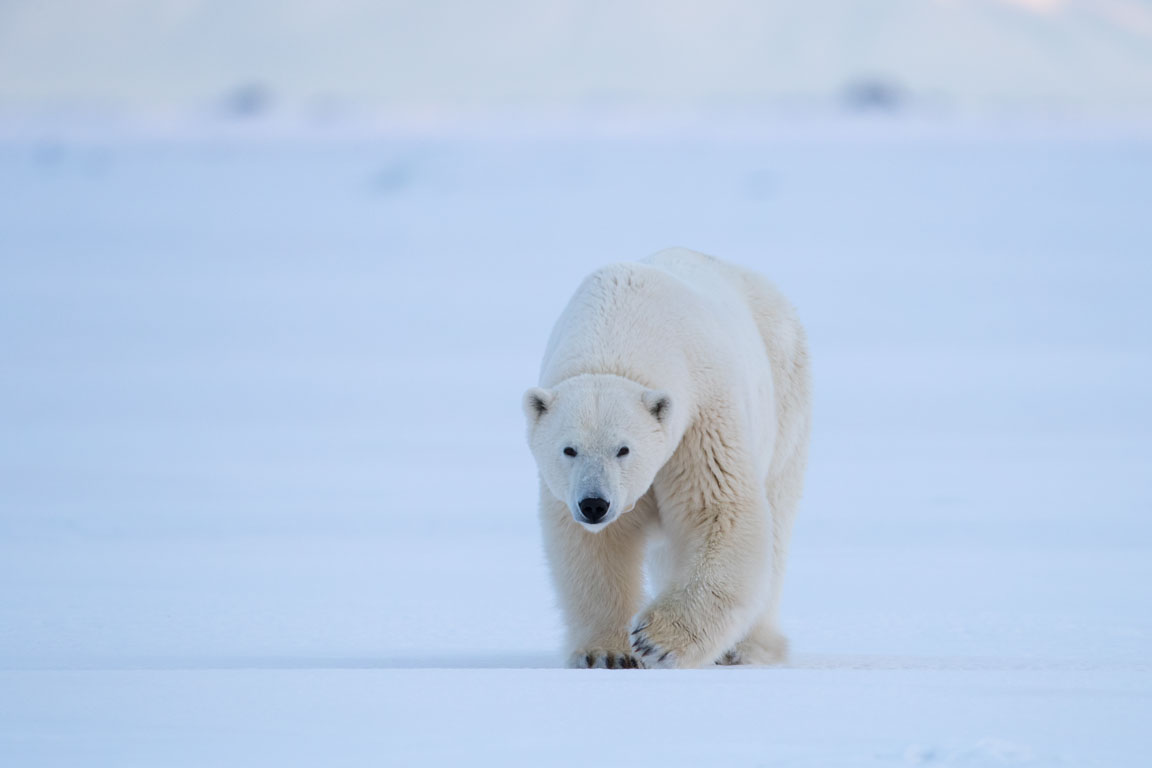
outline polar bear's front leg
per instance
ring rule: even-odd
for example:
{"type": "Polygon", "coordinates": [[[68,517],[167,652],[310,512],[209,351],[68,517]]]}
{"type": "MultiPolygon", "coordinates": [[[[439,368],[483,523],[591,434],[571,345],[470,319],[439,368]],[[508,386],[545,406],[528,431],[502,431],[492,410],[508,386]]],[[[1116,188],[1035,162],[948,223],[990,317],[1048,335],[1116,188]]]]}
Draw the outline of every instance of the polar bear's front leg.
{"type": "Polygon", "coordinates": [[[645,667],[697,667],[711,663],[747,632],[765,600],[763,587],[766,562],[766,512],[758,499],[728,501],[691,509],[661,500],[661,521],[670,527],[670,539],[676,542],[675,566],[672,578],[652,604],[635,618],[631,632],[632,646],[645,667]]]}
{"type": "Polygon", "coordinates": [[[629,639],[630,621],[640,607],[643,597],[643,537],[647,511],[642,504],[598,532],[589,532],[574,521],[567,506],[542,487],[540,509],[544,541],[554,583],[567,627],[568,666],[580,668],[635,668],[640,666],[629,639]]]}

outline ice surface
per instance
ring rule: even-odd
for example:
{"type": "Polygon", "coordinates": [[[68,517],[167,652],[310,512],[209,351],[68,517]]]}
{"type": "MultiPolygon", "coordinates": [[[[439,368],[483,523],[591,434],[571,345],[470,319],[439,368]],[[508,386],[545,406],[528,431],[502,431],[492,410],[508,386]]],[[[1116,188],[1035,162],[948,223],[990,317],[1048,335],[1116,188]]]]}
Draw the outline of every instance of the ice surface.
{"type": "Polygon", "coordinates": [[[1149,741],[1152,670],[1152,141],[1020,133],[837,131],[714,139],[472,139],[7,141],[0,148],[0,764],[9,765],[497,764],[842,765],[1145,765],[1149,741]],[[786,669],[667,672],[559,670],[559,630],[534,523],[535,478],[518,408],[555,315],[583,273],[678,243],[760,268],[792,296],[812,336],[817,414],[808,484],[787,580],[783,621],[795,654],[786,669]]]}

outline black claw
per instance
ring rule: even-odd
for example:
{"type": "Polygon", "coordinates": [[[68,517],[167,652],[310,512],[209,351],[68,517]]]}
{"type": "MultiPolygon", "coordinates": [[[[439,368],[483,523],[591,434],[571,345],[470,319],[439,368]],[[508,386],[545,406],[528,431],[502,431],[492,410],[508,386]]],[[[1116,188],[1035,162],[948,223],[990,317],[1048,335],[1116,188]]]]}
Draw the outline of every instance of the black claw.
{"type": "Polygon", "coordinates": [[[648,624],[645,624],[639,627],[638,627],[631,632],[632,635],[635,635],[641,632],[649,626],[648,624]]]}
{"type": "Polygon", "coordinates": [[[595,662],[594,654],[588,653],[585,658],[586,668],[592,668],[595,662]]]}
{"type": "Polygon", "coordinates": [[[646,657],[655,651],[649,646],[645,646],[641,653],[641,657],[646,657]]]}
{"type": "Polygon", "coordinates": [[[609,653],[606,657],[606,668],[611,669],[616,669],[616,657],[609,653]]]}
{"type": "Polygon", "coordinates": [[[657,663],[663,663],[666,658],[669,654],[671,652],[667,651],[660,656],[657,663]]]}

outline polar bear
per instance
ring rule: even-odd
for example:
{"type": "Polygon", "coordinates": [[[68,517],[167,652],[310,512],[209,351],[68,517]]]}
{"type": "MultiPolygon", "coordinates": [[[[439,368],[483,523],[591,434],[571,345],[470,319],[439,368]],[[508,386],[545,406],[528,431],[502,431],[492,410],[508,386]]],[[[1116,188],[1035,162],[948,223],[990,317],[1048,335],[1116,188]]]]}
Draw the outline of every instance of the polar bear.
{"type": "Polygon", "coordinates": [[[806,463],[810,417],[810,387],[805,333],[788,301],[763,277],[703,254],[680,248],[661,251],[642,262],[611,265],[594,272],[581,284],[554,327],[542,363],[540,384],[523,395],[529,442],[541,476],[540,513],[547,556],[567,627],[568,665],[576,667],[696,667],[707,664],[769,664],[783,660],[788,646],[776,623],[786,552],[806,463]],[[645,557],[655,597],[645,605],[645,557]]]}

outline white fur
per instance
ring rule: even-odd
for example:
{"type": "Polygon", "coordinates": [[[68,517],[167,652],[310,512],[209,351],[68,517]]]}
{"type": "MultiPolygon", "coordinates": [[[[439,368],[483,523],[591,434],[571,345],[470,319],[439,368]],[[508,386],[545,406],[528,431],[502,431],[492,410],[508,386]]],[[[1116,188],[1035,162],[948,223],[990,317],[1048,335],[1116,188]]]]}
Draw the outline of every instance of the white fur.
{"type": "Polygon", "coordinates": [[[668,249],[640,263],[611,265],[591,274],[577,290],[555,326],[543,360],[540,385],[524,394],[530,442],[541,476],[540,512],[546,549],[568,629],[568,658],[570,666],[698,666],[706,664],[768,664],[786,656],[786,642],[776,627],[781,582],[794,513],[802,488],[810,419],[810,392],[805,335],[789,303],[763,277],[686,249],[668,249]],[[606,518],[594,524],[583,518],[579,502],[592,496],[610,502],[606,518]],[[657,594],[645,605],[644,568],[646,548],[657,594]]]}

